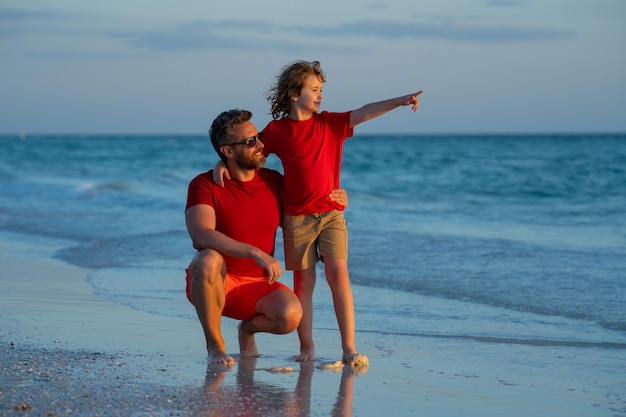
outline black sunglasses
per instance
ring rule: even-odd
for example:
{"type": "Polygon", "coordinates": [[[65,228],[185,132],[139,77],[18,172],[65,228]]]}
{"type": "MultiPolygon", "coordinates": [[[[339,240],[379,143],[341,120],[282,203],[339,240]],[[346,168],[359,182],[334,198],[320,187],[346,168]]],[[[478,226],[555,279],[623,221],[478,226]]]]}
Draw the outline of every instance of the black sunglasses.
{"type": "Polygon", "coordinates": [[[242,141],[230,143],[228,146],[239,145],[245,145],[250,148],[255,147],[257,143],[257,140],[261,141],[261,135],[262,134],[258,133],[256,135],[248,138],[242,141]]]}

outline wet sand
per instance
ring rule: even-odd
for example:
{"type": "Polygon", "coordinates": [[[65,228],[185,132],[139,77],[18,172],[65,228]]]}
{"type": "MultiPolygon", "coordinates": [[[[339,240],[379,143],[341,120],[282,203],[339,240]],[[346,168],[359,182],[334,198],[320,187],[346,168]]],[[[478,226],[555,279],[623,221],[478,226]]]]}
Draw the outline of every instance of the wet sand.
{"type": "MultiPolygon", "coordinates": [[[[625,354],[623,348],[602,347],[542,346],[511,341],[440,337],[357,332],[358,342],[371,361],[368,368],[320,369],[337,359],[329,352],[338,352],[339,336],[335,328],[315,328],[317,350],[321,357],[312,363],[298,364],[293,360],[298,346],[296,333],[284,336],[260,335],[257,339],[261,358],[238,361],[230,370],[207,365],[201,328],[195,320],[173,318],[132,310],[93,294],[85,279],[89,271],[50,258],[55,248],[43,243],[17,243],[0,238],[0,416],[330,416],[405,416],[426,415],[449,416],[626,416],[626,397],[623,374],[625,354]],[[604,364],[580,367],[588,363],[604,364]]],[[[223,329],[229,353],[237,353],[236,321],[224,319],[223,329]]]]}

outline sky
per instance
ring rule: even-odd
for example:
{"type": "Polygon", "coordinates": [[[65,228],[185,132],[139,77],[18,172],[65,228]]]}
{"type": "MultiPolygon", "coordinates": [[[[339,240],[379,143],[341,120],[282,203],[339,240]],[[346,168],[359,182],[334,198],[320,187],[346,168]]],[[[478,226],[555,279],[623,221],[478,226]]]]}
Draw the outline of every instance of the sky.
{"type": "Polygon", "coordinates": [[[424,90],[417,114],[404,106],[356,127],[355,133],[436,134],[626,132],[626,0],[321,0],[302,2],[235,0],[104,0],[0,0],[0,134],[206,134],[212,120],[223,110],[242,107],[252,111],[258,129],[271,120],[265,94],[282,68],[297,59],[319,60],[327,77],[321,110],[348,111],[368,103],[424,90]]]}

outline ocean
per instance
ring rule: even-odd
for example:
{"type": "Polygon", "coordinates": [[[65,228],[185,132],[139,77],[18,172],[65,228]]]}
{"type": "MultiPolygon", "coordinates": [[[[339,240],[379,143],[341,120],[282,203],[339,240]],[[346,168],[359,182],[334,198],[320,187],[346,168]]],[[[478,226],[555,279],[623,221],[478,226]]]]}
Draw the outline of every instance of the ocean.
{"type": "MultiPolygon", "coordinates": [[[[626,135],[358,135],[346,141],[341,184],[348,191],[349,269],[355,297],[357,340],[360,332],[501,341],[511,343],[626,349],[626,135]]],[[[207,136],[180,135],[20,136],[0,136],[0,230],[27,240],[54,239],[65,243],[53,257],[89,269],[88,282],[96,295],[146,313],[198,320],[184,295],[184,270],[194,253],[185,229],[184,212],[188,182],[197,174],[212,168],[218,159],[207,136]]],[[[315,329],[337,328],[325,280],[319,278],[316,291],[322,294],[315,303],[315,329]]],[[[281,171],[280,161],[270,156],[267,166],[281,171]]],[[[282,238],[277,237],[277,257],[282,260],[282,238]]],[[[290,272],[281,278],[291,286],[290,272]]]]}

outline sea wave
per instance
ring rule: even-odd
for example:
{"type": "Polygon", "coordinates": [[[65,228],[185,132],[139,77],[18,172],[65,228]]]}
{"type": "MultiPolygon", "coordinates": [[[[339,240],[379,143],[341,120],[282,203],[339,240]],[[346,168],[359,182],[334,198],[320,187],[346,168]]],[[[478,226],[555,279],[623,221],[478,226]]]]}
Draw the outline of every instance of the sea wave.
{"type": "Polygon", "coordinates": [[[166,231],[136,235],[103,238],[81,243],[75,246],[64,248],[57,253],[56,257],[69,263],[86,268],[108,268],[135,267],[148,264],[153,264],[157,261],[164,262],[171,260],[176,260],[186,257],[190,258],[195,252],[192,247],[188,236],[185,230],[170,230],[166,231]]]}
{"type": "MultiPolygon", "coordinates": [[[[346,211],[350,241],[350,275],[355,285],[392,289],[411,296],[422,295],[440,300],[464,302],[549,317],[567,317],[581,321],[590,320],[606,328],[624,332],[625,315],[626,219],[623,215],[623,197],[626,193],[626,135],[470,136],[377,136],[354,137],[345,143],[341,185],[348,191],[350,204],[346,211]]],[[[68,262],[93,269],[100,289],[105,290],[109,281],[118,283],[106,295],[132,305],[132,299],[160,299],[166,289],[172,297],[179,297],[179,273],[195,253],[185,230],[184,209],[188,182],[197,174],[212,168],[218,159],[206,136],[62,136],[0,140],[0,228],[36,237],[47,236],[71,241],[56,256],[68,262]],[[115,278],[120,269],[128,269],[120,280],[115,278]]],[[[268,158],[268,167],[281,170],[280,160],[268,158]]],[[[277,241],[277,253],[282,256],[281,240],[277,241]]],[[[398,315],[399,329],[405,323],[398,315]]]]}
{"type": "Polygon", "coordinates": [[[125,192],[129,190],[129,184],[125,181],[119,180],[115,181],[100,183],[96,183],[89,181],[83,182],[78,185],[74,188],[76,194],[84,198],[92,198],[100,193],[108,191],[125,192]]]}

